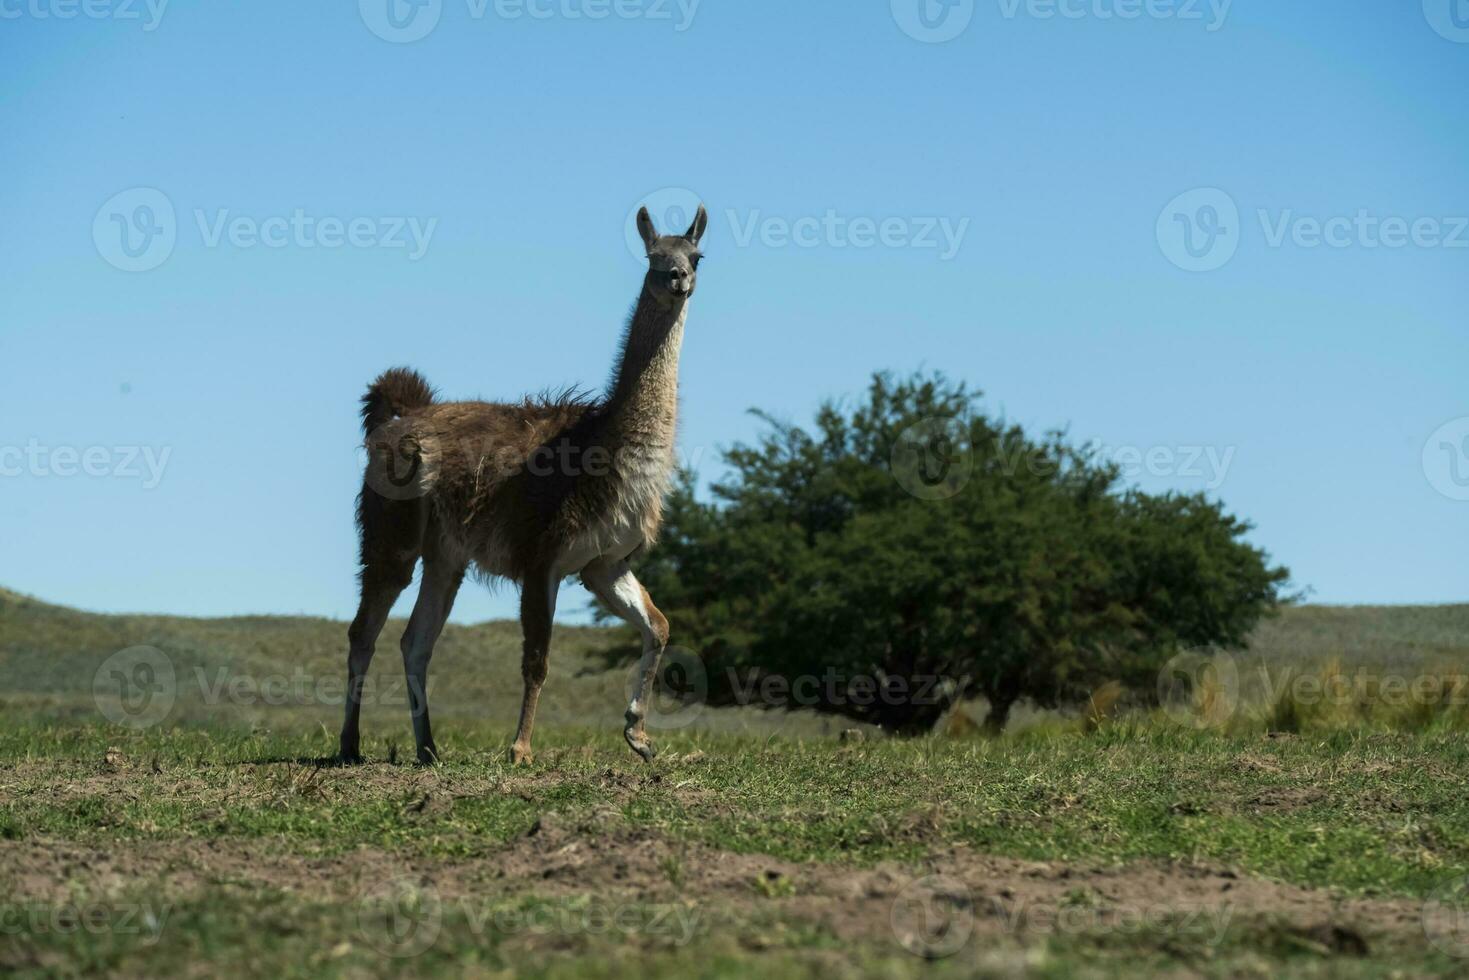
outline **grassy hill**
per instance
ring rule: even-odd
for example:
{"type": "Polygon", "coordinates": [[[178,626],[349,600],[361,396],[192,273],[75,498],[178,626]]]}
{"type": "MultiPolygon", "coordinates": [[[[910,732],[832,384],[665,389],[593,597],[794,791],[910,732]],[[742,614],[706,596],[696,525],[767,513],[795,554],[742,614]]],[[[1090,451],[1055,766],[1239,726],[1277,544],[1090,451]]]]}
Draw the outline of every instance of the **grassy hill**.
{"type": "MultiPolygon", "coordinates": [[[[0,588],[0,708],[18,715],[73,722],[100,721],[93,690],[94,677],[110,656],[139,645],[158,649],[171,663],[178,692],[169,721],[278,728],[322,727],[334,735],[340,724],[346,645],[346,623],[313,617],[249,616],[207,619],[157,615],[111,615],[82,612],[0,588]]],[[[494,621],[468,626],[448,625],[436,648],[430,674],[430,699],[436,721],[469,716],[503,726],[508,734],[518,715],[521,693],[519,623],[494,621]]],[[[590,727],[620,732],[626,703],[627,669],[607,670],[609,650],[631,646],[632,631],[620,628],[557,626],[549,674],[538,712],[539,727],[590,727]]],[[[364,698],[363,729],[366,739],[388,737],[411,743],[398,641],[407,621],[391,620],[380,638],[364,698]]],[[[709,731],[829,735],[849,726],[836,719],[749,709],[702,711],[689,727],[709,731]]],[[[450,736],[452,723],[436,726],[450,736]]]]}
{"type": "MultiPolygon", "coordinates": [[[[156,615],[107,615],[81,612],[0,588],[0,669],[7,680],[0,691],[0,708],[21,715],[75,721],[99,718],[92,685],[100,667],[116,652],[138,646],[157,648],[173,667],[178,694],[169,721],[335,731],[339,723],[345,647],[345,624],[322,618],[258,616],[203,619],[156,615]]],[[[1423,671],[1469,672],[1469,605],[1433,607],[1295,607],[1261,625],[1247,650],[1236,652],[1244,698],[1263,699],[1268,678],[1336,663],[1340,668],[1410,676],[1423,671]]],[[[520,694],[518,623],[500,621],[445,628],[431,668],[431,697],[436,719],[474,718],[510,730],[517,715],[520,694]]],[[[630,630],[563,626],[557,628],[549,678],[539,714],[543,727],[589,727],[613,731],[620,726],[627,672],[607,669],[607,650],[630,644],[630,630]]],[[[398,639],[406,623],[394,619],[380,641],[364,709],[364,732],[371,738],[408,739],[398,639]]],[[[750,708],[702,710],[690,729],[763,734],[830,735],[850,725],[841,719],[750,708]]],[[[1025,724],[1036,716],[1020,713],[1015,723],[1025,724]]]]}

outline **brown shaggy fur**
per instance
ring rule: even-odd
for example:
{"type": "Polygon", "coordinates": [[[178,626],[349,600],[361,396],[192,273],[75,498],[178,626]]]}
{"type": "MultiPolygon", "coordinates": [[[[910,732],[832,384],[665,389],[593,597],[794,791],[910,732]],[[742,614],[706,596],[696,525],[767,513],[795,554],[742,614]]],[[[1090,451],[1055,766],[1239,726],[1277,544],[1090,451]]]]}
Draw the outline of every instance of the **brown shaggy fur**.
{"type": "Polygon", "coordinates": [[[402,645],[419,760],[429,763],[437,757],[428,717],[426,675],[429,657],[465,573],[471,567],[483,578],[502,577],[520,584],[525,694],[513,757],[528,760],[535,708],[545,675],[557,583],[578,572],[591,589],[644,632],[645,654],[640,684],[628,712],[627,740],[641,756],[652,758],[642,723],[647,687],[668,634],[667,622],[626,567],[626,559],[653,542],[660,522],[662,499],[674,467],[678,355],[700,255],[696,247],[708,219],[702,210],[684,236],[658,237],[645,210],[638,215],[651,266],[623,337],[621,355],[607,397],[596,401],[568,393],[508,403],[440,402],[424,378],[408,368],[389,369],[372,384],[361,402],[369,458],[358,503],[362,600],[349,633],[347,710],[341,737],[341,758],[359,759],[360,690],[386,615],[422,558],[424,580],[402,645]]]}

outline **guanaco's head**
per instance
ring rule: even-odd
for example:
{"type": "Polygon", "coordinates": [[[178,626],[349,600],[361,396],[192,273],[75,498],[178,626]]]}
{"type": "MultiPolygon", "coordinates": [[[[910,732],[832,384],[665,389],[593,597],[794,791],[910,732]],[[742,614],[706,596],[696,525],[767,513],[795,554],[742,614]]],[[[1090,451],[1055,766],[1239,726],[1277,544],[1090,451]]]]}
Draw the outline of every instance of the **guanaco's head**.
{"type": "Polygon", "coordinates": [[[708,214],[701,203],[689,229],[681,235],[660,236],[646,207],[641,208],[637,216],[637,226],[645,245],[649,262],[649,270],[646,282],[656,295],[669,302],[687,299],[695,290],[698,267],[702,256],[698,246],[707,226],[708,214]]]}

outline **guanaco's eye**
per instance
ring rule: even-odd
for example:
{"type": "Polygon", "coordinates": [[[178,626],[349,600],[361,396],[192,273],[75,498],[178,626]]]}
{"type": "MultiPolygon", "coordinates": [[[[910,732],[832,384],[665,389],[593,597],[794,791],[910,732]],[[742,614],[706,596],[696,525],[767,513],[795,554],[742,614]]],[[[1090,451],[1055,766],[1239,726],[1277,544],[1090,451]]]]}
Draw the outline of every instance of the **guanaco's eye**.
{"type": "Polygon", "coordinates": [[[691,256],[691,261],[694,269],[697,270],[704,256],[701,254],[697,253],[691,256]]]}

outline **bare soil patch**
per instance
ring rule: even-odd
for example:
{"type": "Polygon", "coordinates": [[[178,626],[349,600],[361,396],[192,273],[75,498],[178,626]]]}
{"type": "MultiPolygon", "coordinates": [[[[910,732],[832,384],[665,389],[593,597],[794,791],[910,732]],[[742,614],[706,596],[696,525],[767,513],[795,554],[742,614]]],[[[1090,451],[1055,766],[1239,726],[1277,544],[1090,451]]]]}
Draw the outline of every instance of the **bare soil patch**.
{"type": "Polygon", "coordinates": [[[391,881],[407,879],[434,890],[442,900],[489,903],[523,897],[554,899],[590,895],[602,902],[675,903],[701,909],[703,922],[752,922],[773,913],[810,922],[849,942],[902,935],[910,920],[931,925],[933,914],[963,922],[966,934],[1024,940],[1057,932],[1088,933],[1172,929],[1185,939],[1213,942],[1229,927],[1261,922],[1332,954],[1361,955],[1375,946],[1421,941],[1421,908],[1410,900],[1338,896],[1215,867],[1147,862],[1111,867],[1016,860],[953,846],[930,854],[923,862],[862,868],[833,863],[784,861],[766,855],[737,853],[667,838],[655,830],[628,824],[616,810],[605,808],[577,815],[544,814],[529,832],[485,856],[451,859],[404,855],[372,846],[332,855],[293,854],[268,839],[194,837],[175,841],[121,840],[105,845],[54,840],[0,841],[0,880],[7,882],[9,901],[59,903],[146,892],[162,899],[186,897],[208,889],[293,892],[310,901],[352,901],[391,881]]]}

